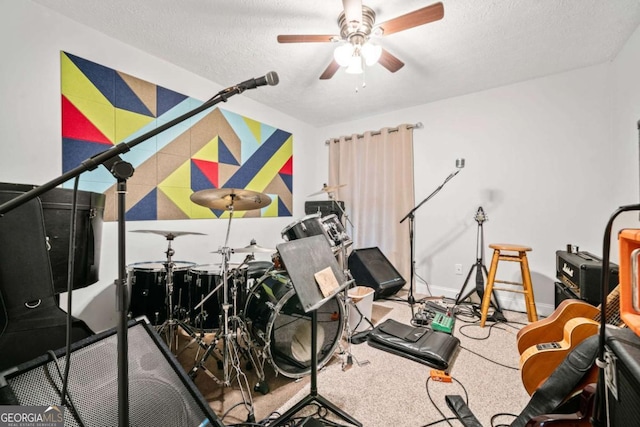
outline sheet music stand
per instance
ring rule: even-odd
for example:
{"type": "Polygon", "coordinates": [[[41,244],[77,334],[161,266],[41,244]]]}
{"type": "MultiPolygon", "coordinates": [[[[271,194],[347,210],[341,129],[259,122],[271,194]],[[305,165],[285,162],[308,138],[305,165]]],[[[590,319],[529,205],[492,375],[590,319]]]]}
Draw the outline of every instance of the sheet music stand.
{"type": "Polygon", "coordinates": [[[317,386],[317,367],[318,363],[317,334],[317,310],[354,281],[346,281],[344,275],[337,262],[326,238],[322,235],[317,235],[280,244],[276,246],[304,311],[311,314],[311,369],[310,394],[301,400],[277,419],[273,427],[282,426],[301,410],[314,402],[348,422],[358,427],[362,427],[362,424],[336,406],[318,393],[317,386]],[[314,274],[330,267],[339,285],[329,296],[325,297],[318,286],[314,274]]]}

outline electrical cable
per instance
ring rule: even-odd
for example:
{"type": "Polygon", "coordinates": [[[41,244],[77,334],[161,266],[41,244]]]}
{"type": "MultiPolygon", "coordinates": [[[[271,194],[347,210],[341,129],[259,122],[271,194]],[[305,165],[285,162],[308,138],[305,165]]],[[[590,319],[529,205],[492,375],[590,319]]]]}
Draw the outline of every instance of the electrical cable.
{"type": "MultiPolygon", "coordinates": [[[[431,377],[428,377],[425,383],[425,386],[428,398],[436,410],[442,415],[442,419],[437,422],[444,422],[446,421],[449,426],[453,427],[449,420],[457,420],[457,417],[451,418],[446,416],[435,402],[432,397],[429,390],[429,382],[431,381],[431,377]]],[[[467,405],[468,403],[468,393],[466,389],[462,383],[452,376],[451,379],[461,387],[464,393],[464,400],[467,405]]]]}
{"type": "Polygon", "coordinates": [[[492,416],[490,421],[492,427],[510,427],[510,424],[500,424],[494,425],[494,422],[497,417],[504,416],[509,416],[514,418],[514,419],[518,417],[518,415],[509,413],[497,413],[492,416]]]}
{"type": "MultiPolygon", "coordinates": [[[[48,365],[44,365],[44,369],[45,375],[50,382],[51,385],[59,396],[66,402],[63,406],[65,407],[69,407],[73,417],[75,418],[80,427],[84,427],[85,425],[79,413],[76,408],[72,398],[69,391],[65,389],[66,396],[68,399],[63,399],[62,398],[62,393],[61,389],[57,386],[50,373],[48,367],[48,365]]],[[[56,355],[52,350],[48,350],[47,352],[52,359],[54,365],[61,381],[63,381],[63,375],[59,365],[59,361],[56,355]]],[[[68,364],[68,357],[67,362],[68,364]]]]}

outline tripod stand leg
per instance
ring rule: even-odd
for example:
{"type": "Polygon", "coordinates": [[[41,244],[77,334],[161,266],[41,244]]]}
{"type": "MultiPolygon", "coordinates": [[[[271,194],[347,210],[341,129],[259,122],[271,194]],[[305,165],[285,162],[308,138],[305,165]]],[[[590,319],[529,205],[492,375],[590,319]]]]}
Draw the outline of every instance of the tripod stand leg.
{"type": "MultiPolygon", "coordinates": [[[[471,267],[467,275],[463,286],[456,300],[455,305],[457,305],[470,298],[473,294],[477,294],[481,302],[482,300],[482,294],[478,293],[478,288],[484,288],[484,279],[488,279],[488,272],[481,259],[478,259],[476,263],[471,267]],[[466,288],[474,270],[476,272],[476,276],[480,273],[480,277],[476,277],[476,289],[471,289],[467,294],[463,295],[462,294],[466,288]],[[482,284],[477,282],[482,281],[482,284]]],[[[498,321],[505,321],[506,319],[502,313],[502,310],[499,304],[496,293],[492,289],[492,297],[490,300],[490,306],[494,307],[495,313],[494,311],[493,320],[498,321]]]]}

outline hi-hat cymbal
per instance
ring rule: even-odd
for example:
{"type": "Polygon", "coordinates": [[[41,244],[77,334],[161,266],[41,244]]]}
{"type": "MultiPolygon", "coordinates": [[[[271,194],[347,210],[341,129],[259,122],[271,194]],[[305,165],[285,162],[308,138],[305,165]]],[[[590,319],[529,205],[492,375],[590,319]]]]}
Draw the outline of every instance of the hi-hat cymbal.
{"type": "Polygon", "coordinates": [[[258,209],[268,206],[272,201],[270,197],[266,194],[243,189],[224,188],[218,189],[208,189],[195,192],[190,197],[191,201],[202,206],[213,209],[224,210],[231,210],[240,211],[258,209]]]}
{"type": "Polygon", "coordinates": [[[131,232],[146,233],[156,234],[163,236],[168,240],[172,240],[176,237],[187,235],[206,235],[203,233],[196,232],[180,231],[176,231],[154,230],[131,230],[131,232]]]}
{"type": "Polygon", "coordinates": [[[333,186],[328,186],[324,184],[322,189],[319,191],[308,195],[307,197],[309,197],[317,195],[324,193],[331,193],[337,190],[342,187],[346,187],[346,184],[340,184],[333,186]]]}

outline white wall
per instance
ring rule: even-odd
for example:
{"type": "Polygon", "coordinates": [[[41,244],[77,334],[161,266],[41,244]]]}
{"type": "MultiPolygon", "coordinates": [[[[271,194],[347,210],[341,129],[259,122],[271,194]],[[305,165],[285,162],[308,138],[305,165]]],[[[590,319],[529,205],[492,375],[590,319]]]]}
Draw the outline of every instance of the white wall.
{"type": "MultiPolygon", "coordinates": [[[[223,82],[224,86],[218,85],[76,23],[28,1],[13,1],[3,4],[0,16],[0,43],[3,53],[0,86],[3,101],[0,105],[0,140],[3,145],[0,161],[0,182],[42,184],[61,176],[60,50],[65,51],[196,98],[206,100],[221,89],[238,82],[223,82]]],[[[305,196],[321,187],[326,172],[315,167],[316,158],[325,154],[320,145],[312,143],[318,139],[316,130],[310,126],[240,95],[232,98],[220,107],[288,131],[294,135],[294,217],[255,219],[235,219],[232,223],[229,247],[245,247],[254,237],[261,246],[272,247],[281,242],[280,231],[297,217],[303,217],[305,196]]],[[[110,285],[118,276],[116,223],[104,223],[99,283],[74,292],[74,313],[84,319],[95,329],[107,328],[116,324],[113,300],[114,290],[110,285]]],[[[220,262],[220,255],[211,253],[223,245],[228,222],[224,220],[192,220],[185,221],[131,222],[127,224],[127,230],[154,229],[203,232],[207,237],[186,236],[176,239],[173,245],[175,259],[204,264],[220,262]]],[[[127,264],[163,259],[167,244],[162,237],[151,234],[127,233],[127,264]]],[[[241,261],[244,256],[234,255],[233,261],[241,261]]],[[[260,89],[278,90],[278,86],[260,89]]]]}
{"type": "MultiPolygon", "coordinates": [[[[416,271],[430,286],[418,279],[418,291],[453,297],[461,289],[465,276],[454,275],[454,264],[461,263],[465,274],[475,261],[477,224],[473,218],[478,206],[483,206],[490,219],[484,224],[485,248],[489,242],[510,242],[530,245],[533,249],[529,256],[540,314],[552,311],[555,274],[555,252],[570,243],[600,255],[602,235],[607,219],[617,206],[638,201],[638,159],[636,122],[640,117],[640,87],[636,76],[640,75],[640,35],[637,31],[614,62],[402,110],[354,122],[317,129],[243,97],[234,97],[222,107],[294,133],[294,218],[244,219],[234,220],[229,247],[245,246],[254,237],[262,246],[273,246],[280,241],[280,231],[296,218],[303,217],[305,196],[317,190],[327,177],[325,138],[405,123],[423,122],[425,129],[415,131],[416,204],[433,191],[454,168],[455,158],[465,157],[466,168],[418,211],[416,218],[416,271]]],[[[14,1],[5,3],[0,19],[0,45],[4,54],[0,82],[0,137],[4,148],[0,160],[0,181],[42,184],[61,174],[59,53],[60,49],[202,100],[234,82],[212,83],[34,4],[14,1]]],[[[117,275],[115,223],[104,223],[100,283],[75,292],[75,314],[88,321],[95,330],[115,325],[111,284],[117,275]]],[[[218,262],[213,252],[223,245],[227,222],[217,220],[130,222],[128,229],[160,229],[205,232],[207,237],[182,237],[173,242],[177,259],[201,263],[218,262]]],[[[166,246],[163,239],[154,235],[127,233],[127,263],[161,259],[166,246]]],[[[505,302],[521,309],[520,297],[505,302]]],[[[515,272],[505,268],[505,275],[515,277],[515,272]]]]}
{"type": "MultiPolygon", "coordinates": [[[[473,218],[478,207],[482,206],[490,220],[483,224],[485,241],[485,263],[488,267],[491,254],[487,247],[490,242],[520,243],[533,247],[529,257],[538,309],[541,313],[550,312],[554,304],[555,251],[564,249],[569,242],[596,254],[601,254],[602,233],[609,215],[619,204],[622,195],[612,191],[622,176],[637,174],[637,155],[618,157],[611,143],[611,120],[612,102],[611,65],[605,64],[428,104],[359,121],[323,128],[327,135],[332,136],[406,123],[422,122],[425,128],[414,132],[416,192],[416,204],[422,201],[454,170],[455,158],[466,158],[466,167],[432,199],[420,208],[416,217],[416,271],[429,285],[428,290],[423,281],[418,280],[416,290],[437,295],[453,296],[461,290],[467,272],[476,259],[476,241],[478,226],[473,218]],[[454,274],[454,264],[463,264],[463,275],[454,274]]],[[[508,295],[500,301],[523,310],[522,298],[508,295]]],[[[517,272],[501,265],[502,279],[512,280],[518,278],[517,272]]],[[[473,278],[464,293],[473,290],[473,278]]]]}

